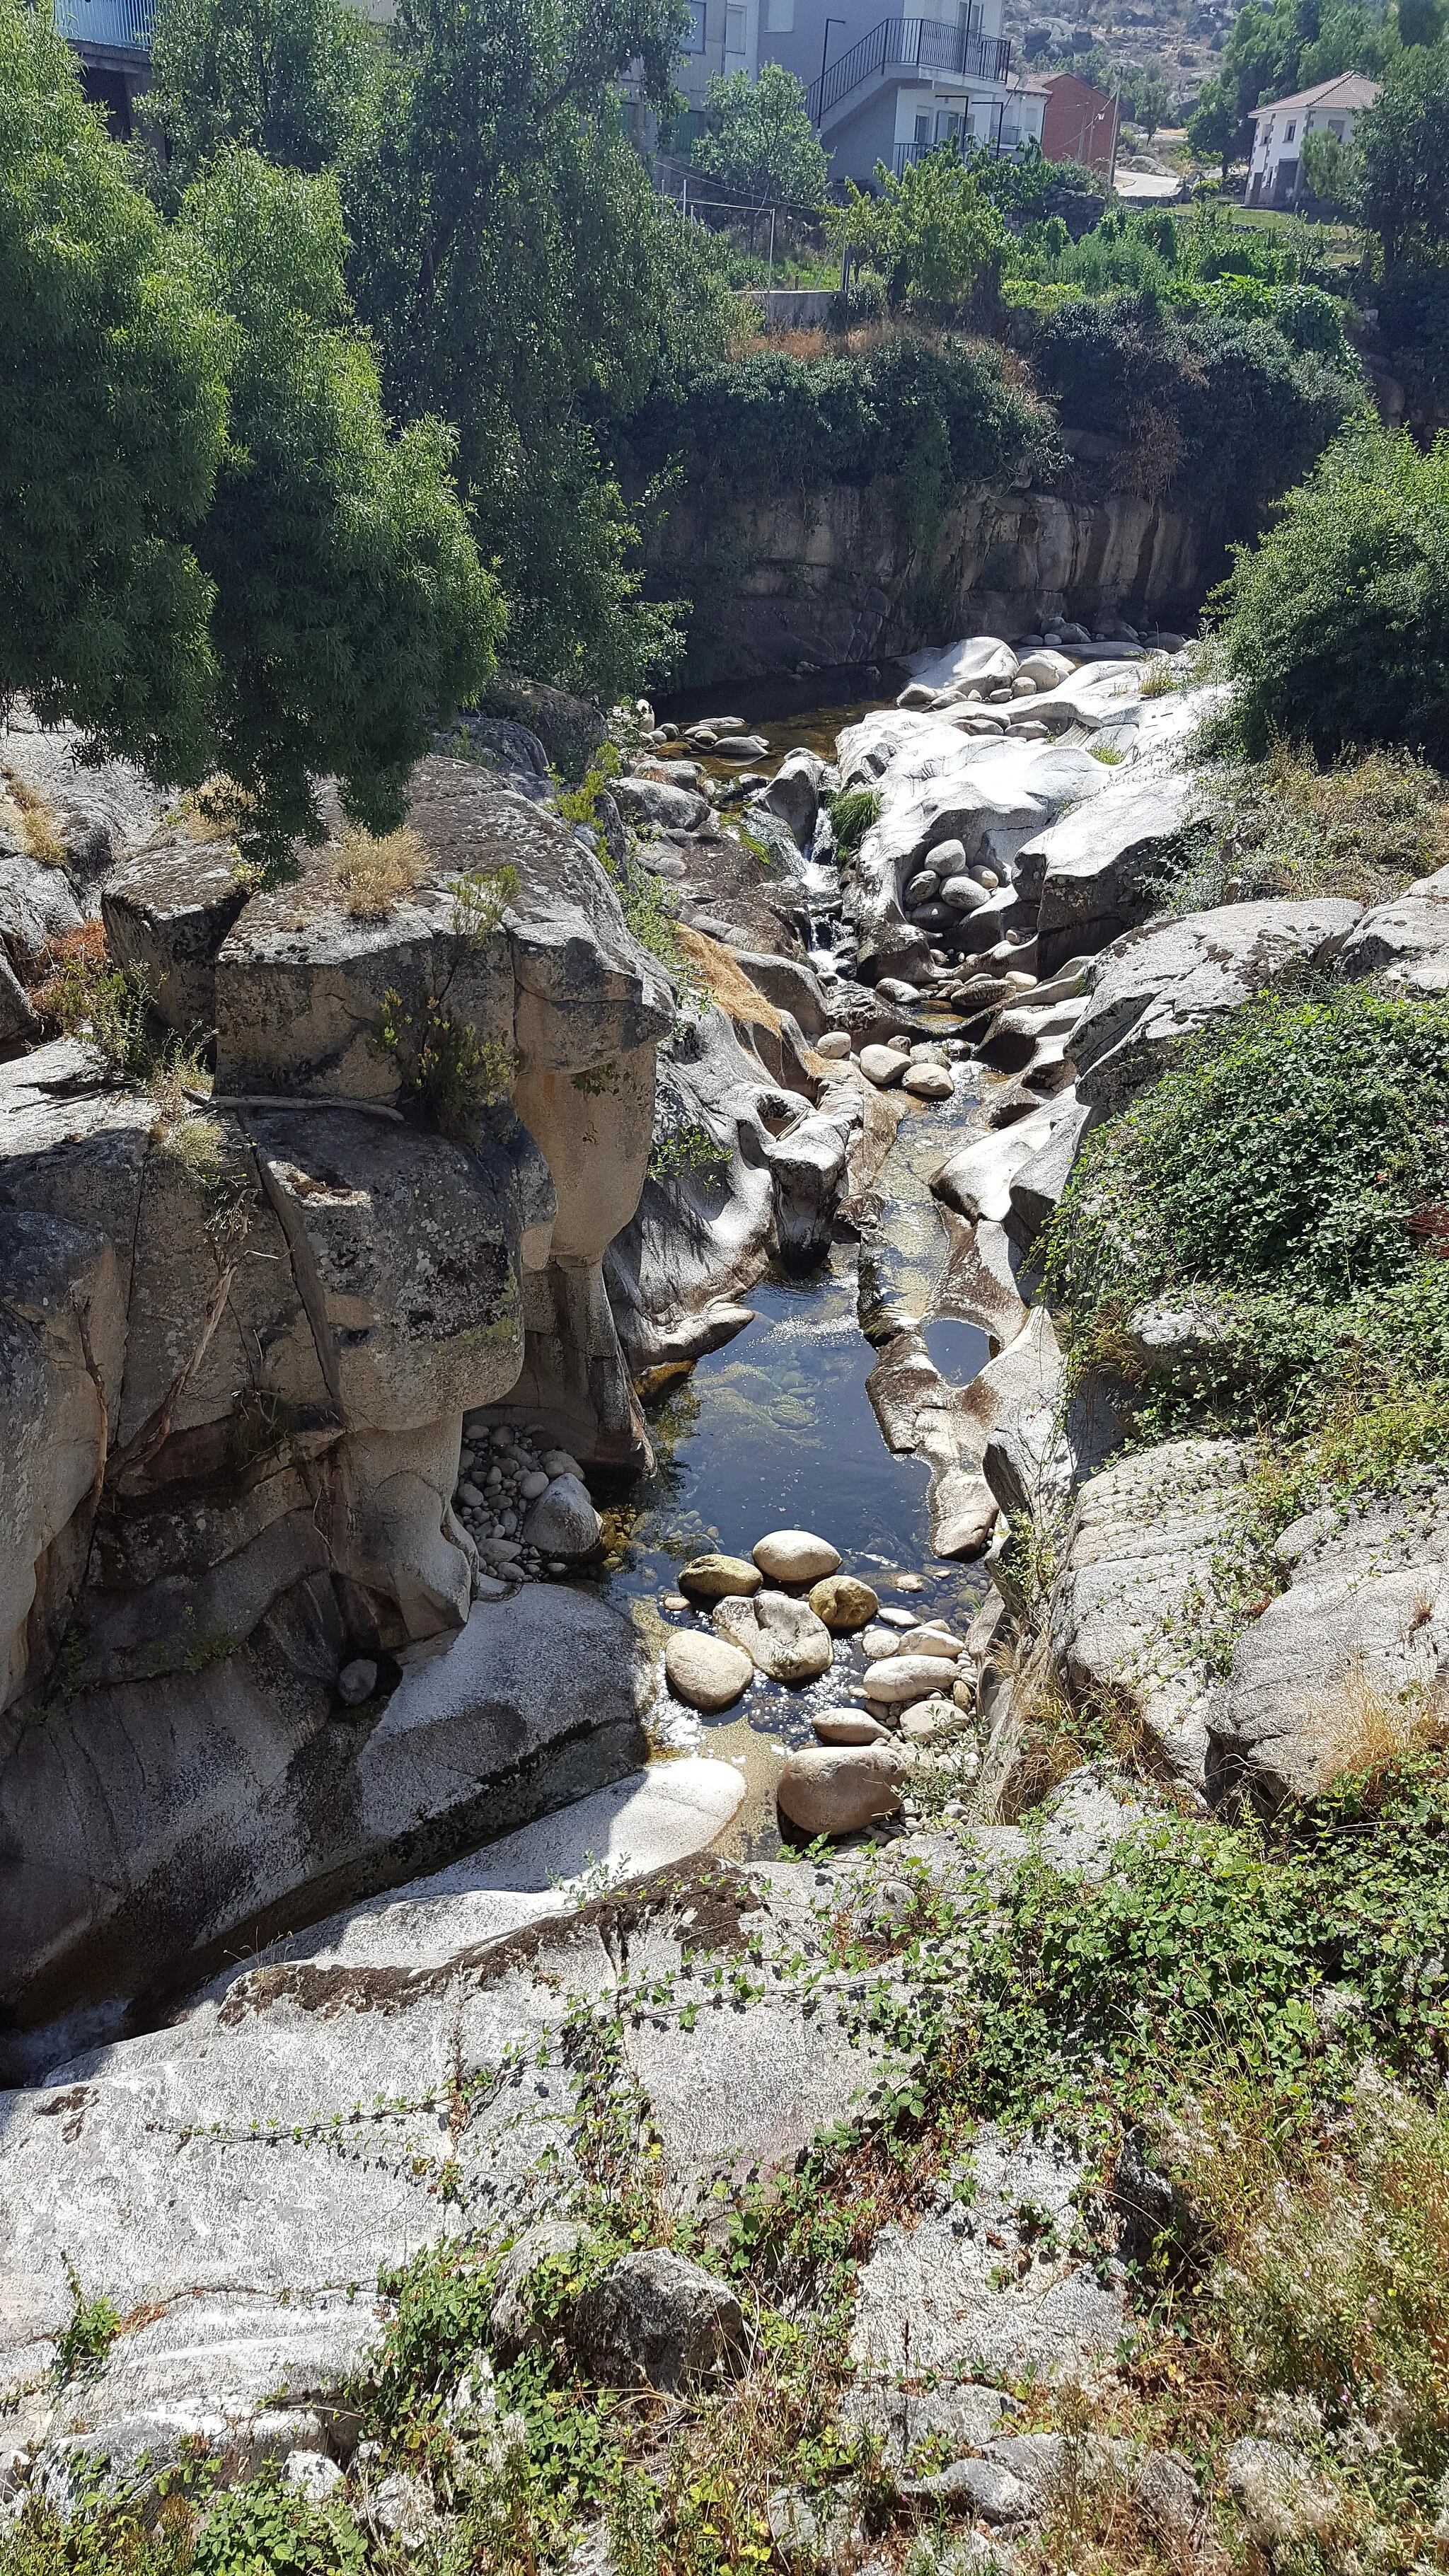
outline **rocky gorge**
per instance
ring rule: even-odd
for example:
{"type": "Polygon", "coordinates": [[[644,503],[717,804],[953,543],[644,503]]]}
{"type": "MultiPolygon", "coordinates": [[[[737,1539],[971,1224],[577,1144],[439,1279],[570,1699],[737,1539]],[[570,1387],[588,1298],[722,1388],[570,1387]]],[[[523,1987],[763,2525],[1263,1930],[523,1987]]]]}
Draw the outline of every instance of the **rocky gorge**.
{"type": "MultiPolygon", "coordinates": [[[[1321,2567],[1385,2565],[1353,2464],[1399,2435],[1292,2380],[1197,2415],[1168,2401],[1154,2300],[1231,2237],[1218,2133],[1162,2102],[1114,2023],[1060,1970],[1062,1910],[1107,1936],[1123,1886],[1216,1886],[1226,1853],[1358,1768],[1369,1717],[1382,1762],[1422,1741],[1449,1675],[1449,1501],[1433,1459],[1393,1493],[1314,1494],[1263,1537],[1262,1430],[1138,1411],[1141,1387],[1184,1385],[1231,1328],[1209,1294],[1144,1293],[1084,1352],[1043,1254],[1102,1137],[1239,1014],[1304,993],[1424,1003],[1449,991],[1449,867],[1373,901],[1322,888],[1185,906],[1211,818],[1194,732],[1222,695],[1165,639],[1053,624],[917,654],[899,700],[779,759],[740,720],[632,725],[567,788],[529,726],[483,719],[415,772],[406,834],[366,848],[340,816],[286,884],[249,886],[217,817],[70,764],[62,737],[11,729],[0,865],[5,1638],[5,2127],[0,2159],[7,2513],[133,2511],[150,2531],[180,2495],[272,2494],[330,2563],[542,2566],[592,2571],[1321,2567]],[[827,1470],[802,1527],[765,1516],[677,1553],[669,1585],[631,1603],[604,1578],[678,1389],[749,1332],[766,1270],[805,1278],[844,1253],[879,1439],[924,1490],[916,1553],[851,1545],[827,1470]],[[710,1728],[789,1707],[761,1798],[710,1728]],[[72,1034],[49,1034],[66,960],[97,959],[115,982],[72,1034]],[[894,1249],[913,1150],[930,1176],[906,1301],[894,1249]],[[1049,2085],[1046,2033],[1099,2071],[1049,2085]],[[578,2459],[561,2473],[539,2425],[561,2406],[578,2459]]],[[[1292,1956],[1319,2066],[1370,2008],[1358,1952],[1313,1930],[1292,1956]]],[[[1344,2094],[1391,2137],[1410,2120],[1378,2022],[1344,2094]]],[[[1402,2522],[1432,2547],[1433,2478],[1411,2461],[1402,2522]]],[[[1156,2010],[1165,2031],[1192,1981],[1176,1953],[1156,2010]]]]}

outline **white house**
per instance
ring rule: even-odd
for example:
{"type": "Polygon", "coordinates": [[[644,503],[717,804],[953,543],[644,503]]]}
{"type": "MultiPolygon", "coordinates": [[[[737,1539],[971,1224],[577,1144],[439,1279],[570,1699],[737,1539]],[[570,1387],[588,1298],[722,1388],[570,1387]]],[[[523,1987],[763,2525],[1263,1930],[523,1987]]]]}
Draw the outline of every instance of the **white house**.
{"type": "Polygon", "coordinates": [[[1285,98],[1259,107],[1253,114],[1254,138],[1250,160],[1246,204],[1287,208],[1299,201],[1302,143],[1309,133],[1325,133],[1346,143],[1351,142],[1356,121],[1379,96],[1379,84],[1363,75],[1347,73],[1285,98]]]}
{"type": "Polygon", "coordinates": [[[831,177],[869,184],[879,160],[897,173],[952,136],[1012,152],[1030,135],[1039,140],[1046,101],[1040,86],[1013,75],[1011,45],[1001,36],[1002,0],[938,0],[931,17],[886,16],[879,0],[774,0],[758,0],[758,62],[777,61],[802,79],[819,139],[832,156],[831,177]]]}

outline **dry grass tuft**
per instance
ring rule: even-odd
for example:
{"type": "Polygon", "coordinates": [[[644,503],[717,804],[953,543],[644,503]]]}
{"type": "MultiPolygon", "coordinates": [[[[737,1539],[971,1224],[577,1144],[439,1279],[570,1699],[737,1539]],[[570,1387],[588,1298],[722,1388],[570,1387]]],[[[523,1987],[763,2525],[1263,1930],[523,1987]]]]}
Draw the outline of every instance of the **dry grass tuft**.
{"type": "Polygon", "coordinates": [[[166,837],[178,833],[200,845],[236,839],[254,814],[256,798],[224,773],[217,772],[183,797],[160,828],[166,837]]]}
{"type": "MultiPolygon", "coordinates": [[[[1390,1698],[1371,1674],[1360,1654],[1350,1659],[1341,1688],[1320,1717],[1321,1738],[1333,1779],[1356,1778],[1370,1784],[1396,1771],[1408,1752],[1441,1748],[1449,1743],[1449,1705],[1441,1692],[1431,1698],[1404,1703],[1390,1698]]],[[[1427,1593],[1427,1616],[1433,1616],[1434,1595],[1427,1593]]]]}
{"type": "Polygon", "coordinates": [[[761,1025],[780,1035],[782,1025],[779,1011],[740,968],[729,950],[704,934],[681,925],[676,928],[675,936],[709,995],[727,1015],[736,1020],[761,1025]]]}
{"type": "Polygon", "coordinates": [[[416,889],[426,875],[430,864],[427,851],[417,833],[406,827],[378,839],[360,827],[348,827],[338,845],[334,862],[335,875],[348,896],[347,911],[352,918],[370,922],[385,919],[396,902],[416,889]]]}
{"type": "Polygon", "coordinates": [[[43,865],[62,867],[66,864],[68,853],[51,808],[41,793],[11,769],[3,771],[6,793],[20,816],[21,836],[28,854],[43,865]]]}

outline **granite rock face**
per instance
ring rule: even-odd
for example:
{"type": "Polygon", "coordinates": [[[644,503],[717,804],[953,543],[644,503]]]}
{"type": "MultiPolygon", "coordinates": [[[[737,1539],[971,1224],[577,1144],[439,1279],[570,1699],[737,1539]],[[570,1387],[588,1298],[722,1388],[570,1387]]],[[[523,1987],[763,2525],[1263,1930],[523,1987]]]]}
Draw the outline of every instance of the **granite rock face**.
{"type": "Polygon", "coordinates": [[[1288,1584],[1244,1631],[1210,1716],[1214,1778],[1224,1792],[1242,1783],[1266,1805],[1320,1793],[1339,1772],[1363,1768],[1442,1721],[1449,1698],[1449,1489],[1435,1477],[1393,1503],[1336,1511],[1326,1507],[1284,1533],[1278,1555],[1292,1570],[1288,1584]]]}
{"type": "MultiPolygon", "coordinates": [[[[637,1702],[629,1637],[575,1602],[555,1614],[583,1663],[548,1712],[459,1646],[477,1689],[439,1727],[406,1721],[414,1654],[467,1632],[478,1578],[475,1544],[453,1512],[464,1413],[515,1404],[543,1439],[587,1461],[640,1462],[648,1447],[603,1283],[603,1253],[637,1207],[654,1125],[654,1047],[673,1022],[672,988],[626,927],[612,883],[557,815],[473,762],[430,758],[414,774],[412,885],[361,917],[328,842],[281,891],[247,896],[229,848],[172,830],[120,849],[98,892],[115,954],[142,975],[170,1027],[217,1026],[215,1097],[181,1107],[106,1084],[84,1048],[57,1040],[0,1067],[0,1315],[9,1442],[0,1579],[0,1836],[19,1856],[4,1889],[4,2005],[22,2027],[121,1998],[315,1884],[361,1884],[414,1836],[422,1849],[588,1786],[628,1760],[637,1702]],[[434,1029],[473,1073],[439,1133],[407,1087],[408,1030],[434,1029]],[[357,1661],[380,1677],[356,1704],[337,1685],[357,1661]]],[[[554,1555],[575,1556],[599,1531],[588,1495],[562,1483],[541,1508],[554,1555]]]]}
{"type": "Polygon", "coordinates": [[[1238,904],[1132,932],[1115,943],[1092,972],[1090,1001],[1073,1040],[1077,1096],[1099,1112],[1112,1113],[1145,1084],[1167,1070],[1195,1032],[1297,969],[1328,967],[1338,958],[1359,919],[1360,907],[1342,898],[1321,898],[1308,901],[1270,900],[1238,904]]]}
{"type": "Polygon", "coordinates": [[[1216,1568],[1242,1526],[1252,1454],[1237,1442],[1190,1438],[1126,1457],[1085,1482],[1076,1495],[1046,1616],[1053,1662],[1075,1699],[1126,1692],[1165,1769],[1200,1791],[1206,1780],[1209,1718],[1215,1695],[1202,1661],[1203,1632],[1213,1617],[1216,1568]]]}

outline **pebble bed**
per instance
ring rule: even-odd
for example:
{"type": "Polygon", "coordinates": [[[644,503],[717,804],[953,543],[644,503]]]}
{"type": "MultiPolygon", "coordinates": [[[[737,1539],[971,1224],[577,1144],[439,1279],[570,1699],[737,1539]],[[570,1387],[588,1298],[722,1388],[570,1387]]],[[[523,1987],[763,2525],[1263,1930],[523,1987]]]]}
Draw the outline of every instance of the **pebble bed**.
{"type": "Polygon", "coordinates": [[[545,1498],[551,1485],[564,1476],[582,1480],[582,1467],[568,1452],[542,1445],[548,1437],[539,1425],[522,1430],[491,1422],[485,1412],[466,1415],[453,1510],[478,1549],[479,1567],[474,1586],[476,1598],[500,1598],[521,1583],[563,1577],[571,1570],[568,1559],[546,1556],[523,1535],[532,1506],[545,1498]]]}

